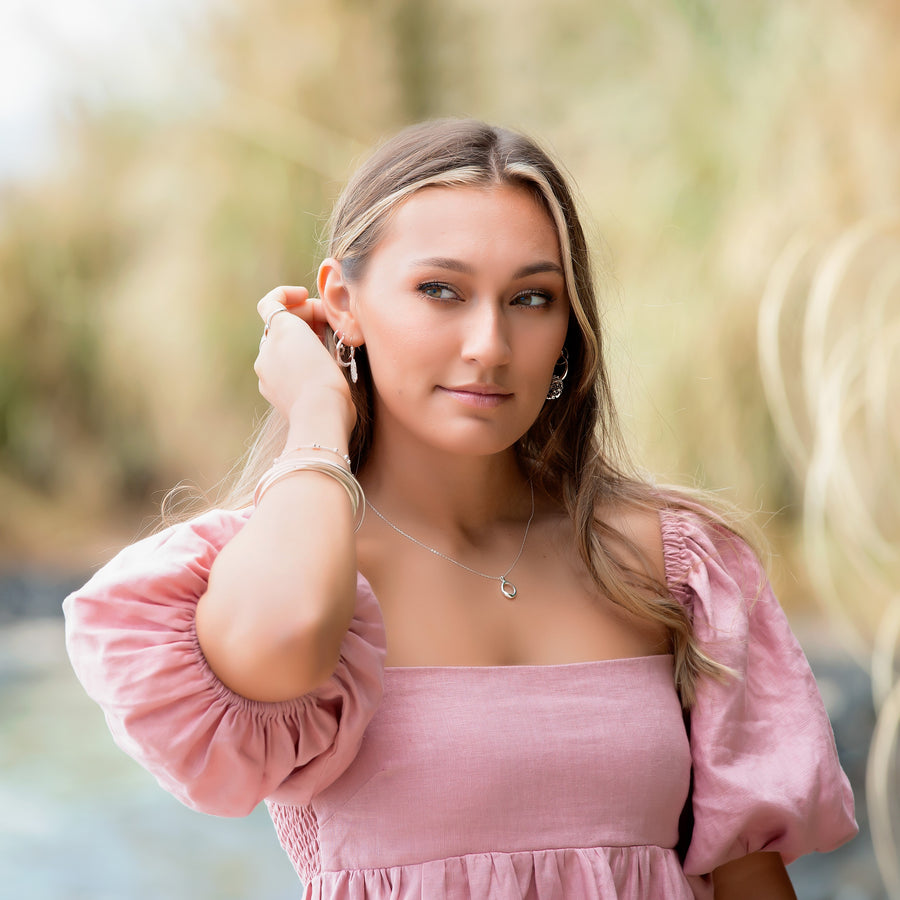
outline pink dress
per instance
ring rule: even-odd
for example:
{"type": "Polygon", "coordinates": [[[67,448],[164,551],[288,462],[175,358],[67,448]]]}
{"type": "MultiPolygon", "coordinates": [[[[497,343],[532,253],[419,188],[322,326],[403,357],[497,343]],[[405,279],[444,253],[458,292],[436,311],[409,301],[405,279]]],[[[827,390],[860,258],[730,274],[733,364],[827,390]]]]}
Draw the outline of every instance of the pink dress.
{"type": "Polygon", "coordinates": [[[806,660],[747,546],[683,512],[661,515],[668,577],[672,592],[690,609],[697,634],[713,655],[738,673],[728,682],[703,681],[687,735],[673,680],[670,655],[547,666],[384,668],[385,635],[377,603],[366,581],[359,576],[357,610],[332,679],[313,693],[282,704],[250,701],[229,691],[208,668],[195,636],[194,610],[217,552],[243,525],[247,514],[216,511],[137,543],[122,552],[65,602],[68,647],[76,672],[90,695],[102,706],[115,740],[185,804],[211,814],[240,817],[265,800],[282,843],[305,886],[306,900],[439,898],[691,900],[713,896],[708,873],[723,863],[756,850],[779,851],[787,861],[812,850],[829,851],[856,834],[851,790],[836,755],[831,728],[806,660]],[[678,856],[679,818],[690,793],[694,824],[685,856],[678,856]]]}

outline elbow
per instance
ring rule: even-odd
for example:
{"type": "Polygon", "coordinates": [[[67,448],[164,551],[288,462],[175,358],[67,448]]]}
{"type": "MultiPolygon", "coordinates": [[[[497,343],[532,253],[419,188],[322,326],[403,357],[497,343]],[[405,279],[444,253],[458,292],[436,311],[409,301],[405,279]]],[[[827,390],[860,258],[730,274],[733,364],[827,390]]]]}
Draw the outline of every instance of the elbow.
{"type": "Polygon", "coordinates": [[[316,690],[332,678],[339,663],[344,639],[350,624],[349,620],[336,622],[328,620],[314,623],[301,634],[297,634],[295,643],[287,652],[290,658],[296,661],[295,677],[298,683],[304,687],[303,694],[316,690]]]}
{"type": "Polygon", "coordinates": [[[281,702],[293,700],[316,691],[331,679],[339,663],[343,633],[336,637],[331,628],[311,628],[286,637],[278,645],[267,651],[247,668],[256,673],[237,692],[250,699],[266,702],[281,702]]]}
{"type": "Polygon", "coordinates": [[[283,649],[282,656],[286,669],[293,672],[294,683],[302,688],[300,695],[308,693],[323,685],[332,677],[339,662],[345,637],[351,624],[356,602],[355,580],[351,589],[346,590],[338,603],[331,602],[317,611],[314,606],[296,625],[296,629],[287,635],[287,643],[283,649]]]}
{"type": "Polygon", "coordinates": [[[202,614],[202,605],[198,608],[197,631],[200,646],[213,672],[226,687],[249,700],[264,702],[282,702],[296,699],[318,689],[331,678],[339,662],[344,639],[351,622],[355,601],[355,590],[352,598],[347,598],[320,611],[312,605],[305,607],[302,617],[295,614],[293,621],[285,621],[280,617],[268,622],[257,616],[243,623],[232,620],[225,628],[219,627],[202,614]]]}

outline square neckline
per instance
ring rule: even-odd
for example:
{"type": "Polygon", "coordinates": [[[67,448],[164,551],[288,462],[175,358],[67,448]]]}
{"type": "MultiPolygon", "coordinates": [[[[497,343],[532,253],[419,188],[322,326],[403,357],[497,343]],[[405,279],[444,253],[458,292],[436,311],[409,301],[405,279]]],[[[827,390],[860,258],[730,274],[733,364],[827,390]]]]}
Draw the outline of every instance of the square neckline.
{"type": "Polygon", "coordinates": [[[444,673],[456,671],[470,673],[492,673],[512,671],[520,672],[539,671],[558,671],[597,667],[614,664],[645,664],[658,659],[674,660],[674,655],[670,652],[657,654],[647,654],[636,656],[615,657],[559,663],[538,663],[479,665],[431,665],[385,666],[384,673],[415,672],[425,673],[429,672],[444,673]]]}
{"type": "MultiPolygon", "coordinates": [[[[490,664],[486,665],[449,665],[445,664],[429,665],[385,665],[382,670],[393,673],[408,671],[444,673],[456,670],[471,672],[494,672],[510,670],[536,670],[543,671],[573,669],[580,667],[600,666],[609,664],[644,663],[660,657],[674,660],[674,655],[671,651],[665,653],[606,658],[559,663],[490,664]]],[[[658,514],[663,546],[663,553],[667,585],[671,591],[676,580],[673,570],[677,564],[677,554],[672,542],[670,517],[672,511],[663,506],[658,509],[658,514]]],[[[377,596],[365,575],[357,568],[357,576],[371,595],[380,613],[381,607],[377,596]]]]}

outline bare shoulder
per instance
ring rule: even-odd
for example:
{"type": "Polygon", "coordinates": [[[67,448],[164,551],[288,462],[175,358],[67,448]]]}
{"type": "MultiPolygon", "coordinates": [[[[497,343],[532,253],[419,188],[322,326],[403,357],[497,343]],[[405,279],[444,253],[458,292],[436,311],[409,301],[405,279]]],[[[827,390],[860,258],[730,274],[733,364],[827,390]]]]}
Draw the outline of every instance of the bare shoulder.
{"type": "Polygon", "coordinates": [[[624,537],[632,545],[634,549],[623,545],[620,550],[625,564],[642,569],[648,567],[653,578],[661,582],[666,581],[666,569],[660,515],[658,510],[632,507],[621,504],[597,506],[597,517],[624,537]],[[635,554],[635,550],[639,551],[639,555],[635,554]]]}

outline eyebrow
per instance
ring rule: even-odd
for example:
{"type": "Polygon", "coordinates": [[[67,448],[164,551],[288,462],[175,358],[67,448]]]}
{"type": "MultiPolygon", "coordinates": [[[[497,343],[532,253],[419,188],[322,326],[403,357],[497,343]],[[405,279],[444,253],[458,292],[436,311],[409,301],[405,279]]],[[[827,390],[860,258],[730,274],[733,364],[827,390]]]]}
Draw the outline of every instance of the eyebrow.
{"type": "MultiPolygon", "coordinates": [[[[470,275],[476,274],[474,268],[466,262],[452,258],[444,257],[431,257],[415,260],[410,264],[414,268],[439,268],[459,272],[470,275]]],[[[516,271],[513,276],[513,281],[542,273],[554,273],[564,277],[564,273],[560,265],[552,261],[539,261],[525,266],[516,271]]]]}

